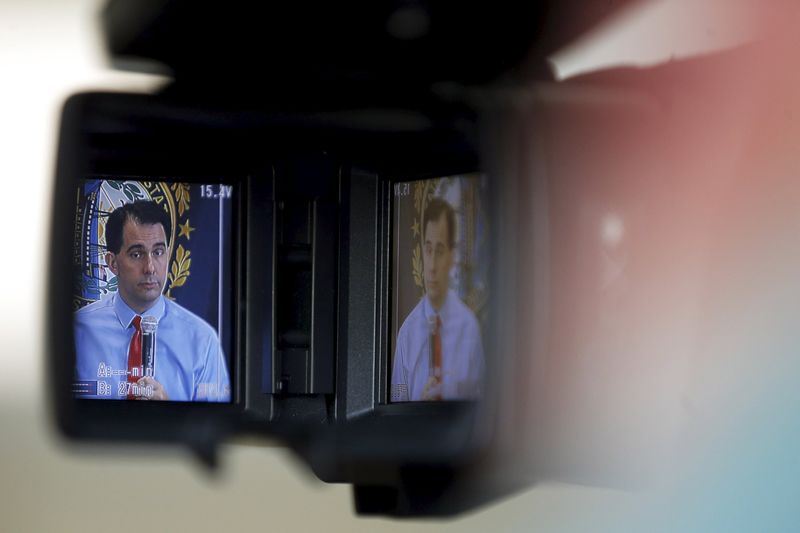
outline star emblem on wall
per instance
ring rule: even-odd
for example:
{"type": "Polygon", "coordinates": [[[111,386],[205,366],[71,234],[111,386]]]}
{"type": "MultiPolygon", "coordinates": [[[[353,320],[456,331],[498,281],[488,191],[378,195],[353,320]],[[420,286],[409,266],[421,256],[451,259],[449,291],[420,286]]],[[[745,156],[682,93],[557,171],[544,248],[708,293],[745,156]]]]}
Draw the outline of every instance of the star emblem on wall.
{"type": "Polygon", "coordinates": [[[185,236],[187,240],[190,240],[190,233],[196,229],[192,227],[190,227],[188,217],[186,223],[178,225],[179,229],[179,237],[185,236]]]}

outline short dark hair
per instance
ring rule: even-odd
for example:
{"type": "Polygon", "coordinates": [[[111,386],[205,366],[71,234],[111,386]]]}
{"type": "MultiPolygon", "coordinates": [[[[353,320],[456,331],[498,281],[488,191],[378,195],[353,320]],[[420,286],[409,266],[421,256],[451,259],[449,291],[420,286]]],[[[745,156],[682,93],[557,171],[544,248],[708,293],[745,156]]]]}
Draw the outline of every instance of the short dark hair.
{"type": "Polygon", "coordinates": [[[119,253],[122,246],[124,224],[129,220],[139,224],[161,224],[168,239],[171,229],[169,214],[155,202],[148,200],[138,200],[131,203],[127,203],[115,209],[108,217],[105,229],[107,250],[115,254],[119,253]]]}
{"type": "Polygon", "coordinates": [[[444,214],[448,229],[448,238],[447,243],[449,249],[453,249],[455,245],[455,212],[451,205],[443,199],[434,197],[428,203],[423,215],[423,239],[429,221],[436,221],[444,214]]]}

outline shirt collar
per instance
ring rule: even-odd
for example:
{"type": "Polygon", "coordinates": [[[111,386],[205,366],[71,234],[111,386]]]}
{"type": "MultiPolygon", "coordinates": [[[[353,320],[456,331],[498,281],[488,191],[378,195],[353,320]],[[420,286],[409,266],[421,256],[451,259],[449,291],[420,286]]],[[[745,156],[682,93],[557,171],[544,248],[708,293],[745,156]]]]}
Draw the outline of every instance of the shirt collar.
{"type": "MultiPolygon", "coordinates": [[[[114,294],[114,300],[113,304],[116,315],[122,327],[127,329],[136,315],[138,314],[127,305],[119,293],[114,294]]],[[[141,316],[150,315],[156,317],[159,321],[164,316],[165,310],[165,304],[163,295],[161,295],[152,306],[141,314],[141,316]]]]}
{"type": "Polygon", "coordinates": [[[425,294],[423,308],[424,306],[424,313],[426,320],[428,320],[438,315],[443,323],[447,322],[450,315],[450,303],[453,296],[451,294],[451,290],[448,289],[443,303],[437,314],[434,309],[427,295],[425,294]]]}

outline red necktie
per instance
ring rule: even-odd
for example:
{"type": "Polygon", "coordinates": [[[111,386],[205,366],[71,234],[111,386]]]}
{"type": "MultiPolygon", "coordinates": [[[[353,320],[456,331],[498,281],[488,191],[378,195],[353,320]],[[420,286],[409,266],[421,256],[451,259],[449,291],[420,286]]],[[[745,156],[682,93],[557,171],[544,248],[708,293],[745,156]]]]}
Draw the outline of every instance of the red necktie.
{"type": "Polygon", "coordinates": [[[132,392],[132,385],[136,384],[142,376],[142,341],[141,316],[138,315],[133,318],[132,325],[136,328],[130,342],[128,354],[128,374],[127,383],[132,384],[126,399],[135,399],[136,397],[132,392]]]}
{"type": "MultiPolygon", "coordinates": [[[[442,357],[441,334],[442,321],[437,313],[436,318],[436,324],[433,336],[433,374],[438,384],[441,384],[442,378],[442,357]]],[[[433,398],[435,400],[441,400],[441,394],[433,398]]]]}

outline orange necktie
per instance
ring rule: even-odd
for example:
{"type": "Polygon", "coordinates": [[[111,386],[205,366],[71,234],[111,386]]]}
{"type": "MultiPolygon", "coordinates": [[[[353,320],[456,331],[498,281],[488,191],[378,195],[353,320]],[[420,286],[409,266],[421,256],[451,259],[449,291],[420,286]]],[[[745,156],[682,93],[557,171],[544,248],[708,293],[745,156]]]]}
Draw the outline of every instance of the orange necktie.
{"type": "Polygon", "coordinates": [[[128,354],[128,374],[127,382],[131,385],[126,399],[135,399],[136,397],[132,392],[132,385],[137,383],[142,376],[142,341],[141,316],[138,315],[133,318],[132,325],[136,328],[130,342],[128,354]]]}

